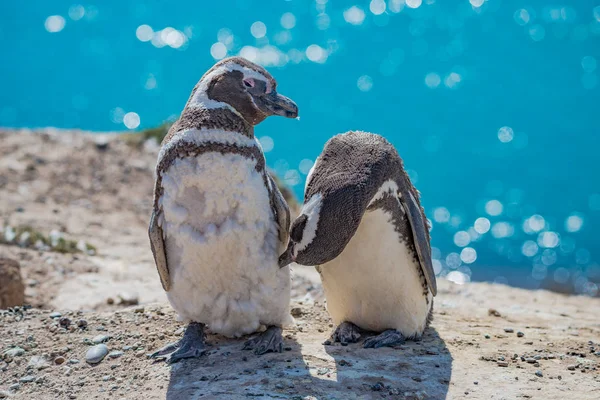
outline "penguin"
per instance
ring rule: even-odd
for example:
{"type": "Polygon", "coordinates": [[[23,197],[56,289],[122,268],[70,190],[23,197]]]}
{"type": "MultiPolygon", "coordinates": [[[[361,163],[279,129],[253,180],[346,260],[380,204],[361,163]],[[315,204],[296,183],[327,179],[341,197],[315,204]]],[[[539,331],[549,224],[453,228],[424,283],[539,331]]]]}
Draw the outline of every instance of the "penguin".
{"type": "Polygon", "coordinates": [[[289,245],[278,261],[281,268],[293,262],[316,266],[322,280],[328,310],[336,326],[326,344],[339,341],[342,345],[358,342],[365,331],[379,333],[364,341],[365,348],[393,346],[406,340],[420,338],[431,320],[433,299],[437,292],[435,273],[432,264],[428,222],[421,206],[418,192],[404,169],[402,160],[393,145],[379,135],[358,131],[352,131],[332,137],[326,144],[307,177],[304,202],[300,214],[291,225],[289,245]]]}
{"type": "Polygon", "coordinates": [[[265,329],[261,334],[245,342],[244,349],[253,349],[256,354],[282,351],[282,327],[293,322],[289,312],[290,292],[289,269],[283,270],[278,267],[278,257],[287,244],[290,219],[289,209],[273,179],[266,170],[264,153],[254,134],[254,126],[273,115],[294,118],[298,117],[298,107],[293,101],[277,92],[275,79],[263,68],[241,57],[232,57],[220,61],[204,74],[194,88],[178,120],[173,124],[162,143],[157,162],[153,207],[149,227],[150,244],[162,286],[179,319],[188,323],[182,339],[160,349],[148,356],[172,362],[185,358],[202,356],[206,352],[205,331],[236,338],[265,329]]]}

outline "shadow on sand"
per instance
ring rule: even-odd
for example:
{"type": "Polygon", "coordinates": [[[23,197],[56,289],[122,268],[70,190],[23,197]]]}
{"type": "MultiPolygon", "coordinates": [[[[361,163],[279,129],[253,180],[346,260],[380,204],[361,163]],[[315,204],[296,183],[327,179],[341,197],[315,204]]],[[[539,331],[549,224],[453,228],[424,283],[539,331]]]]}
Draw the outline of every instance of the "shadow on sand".
{"type": "Polygon", "coordinates": [[[445,399],[451,375],[452,359],[444,343],[432,326],[426,332],[422,340],[417,342],[408,342],[396,348],[363,349],[361,343],[348,346],[324,346],[320,343],[326,339],[327,333],[284,331],[286,349],[283,353],[255,356],[251,351],[242,351],[243,340],[231,340],[211,335],[207,339],[212,345],[208,355],[200,359],[185,360],[171,366],[167,400],[210,399],[290,399],[301,400],[309,396],[318,399],[378,399],[382,398],[415,399],[445,399]]]}

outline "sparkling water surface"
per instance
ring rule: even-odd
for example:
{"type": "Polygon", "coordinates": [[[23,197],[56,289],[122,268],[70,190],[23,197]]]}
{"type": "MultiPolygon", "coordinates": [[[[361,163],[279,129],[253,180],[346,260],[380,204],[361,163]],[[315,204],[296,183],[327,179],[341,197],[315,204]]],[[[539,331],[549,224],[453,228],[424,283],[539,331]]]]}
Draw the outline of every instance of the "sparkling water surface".
{"type": "Polygon", "coordinates": [[[538,287],[597,296],[600,283],[600,170],[598,159],[600,141],[600,1],[441,0],[281,1],[104,1],[5,1],[0,2],[0,126],[77,128],[100,131],[131,130],[152,127],[178,114],[199,77],[218,59],[239,54],[268,68],[279,82],[279,91],[295,100],[300,108],[300,121],[270,118],[256,129],[270,164],[301,197],[304,179],[327,138],[354,128],[382,134],[396,145],[423,200],[432,228],[434,265],[438,273],[454,281],[489,280],[533,289],[538,287]]]}

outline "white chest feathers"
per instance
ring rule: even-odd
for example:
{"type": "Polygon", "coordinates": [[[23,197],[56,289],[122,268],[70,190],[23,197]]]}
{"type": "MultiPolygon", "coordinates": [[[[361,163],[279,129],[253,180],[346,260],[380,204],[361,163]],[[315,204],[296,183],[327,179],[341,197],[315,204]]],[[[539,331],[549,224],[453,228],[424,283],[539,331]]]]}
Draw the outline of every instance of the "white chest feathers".
{"type": "Polygon", "coordinates": [[[336,324],[351,322],[364,329],[379,332],[390,329],[396,329],[406,337],[420,336],[425,328],[432,303],[431,292],[424,296],[420,268],[408,247],[399,241],[389,214],[380,209],[365,213],[357,231],[342,253],[334,260],[321,266],[320,270],[326,297],[328,310],[336,324]]]}
{"type": "Polygon", "coordinates": [[[172,305],[182,319],[205,323],[213,332],[234,337],[254,332],[262,325],[281,325],[290,322],[289,309],[290,281],[288,268],[278,269],[277,261],[281,246],[273,213],[270,206],[269,195],[261,174],[256,171],[256,161],[238,154],[209,153],[177,160],[162,174],[163,195],[159,200],[163,210],[162,226],[172,287],[167,294],[172,305]]]}

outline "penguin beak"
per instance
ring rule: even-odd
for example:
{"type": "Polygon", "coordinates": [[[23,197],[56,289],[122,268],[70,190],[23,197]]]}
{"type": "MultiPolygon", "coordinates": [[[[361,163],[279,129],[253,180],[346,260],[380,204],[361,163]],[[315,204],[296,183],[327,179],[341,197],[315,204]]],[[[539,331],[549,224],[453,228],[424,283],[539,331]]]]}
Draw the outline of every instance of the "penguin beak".
{"type": "Polygon", "coordinates": [[[278,261],[280,269],[296,261],[296,256],[295,258],[292,254],[293,246],[293,242],[290,242],[285,252],[280,256],[278,261]]]}
{"type": "Polygon", "coordinates": [[[298,115],[298,108],[295,102],[287,97],[277,93],[274,89],[271,92],[260,97],[261,107],[268,115],[275,115],[282,116],[288,118],[296,118],[298,115]]]}

